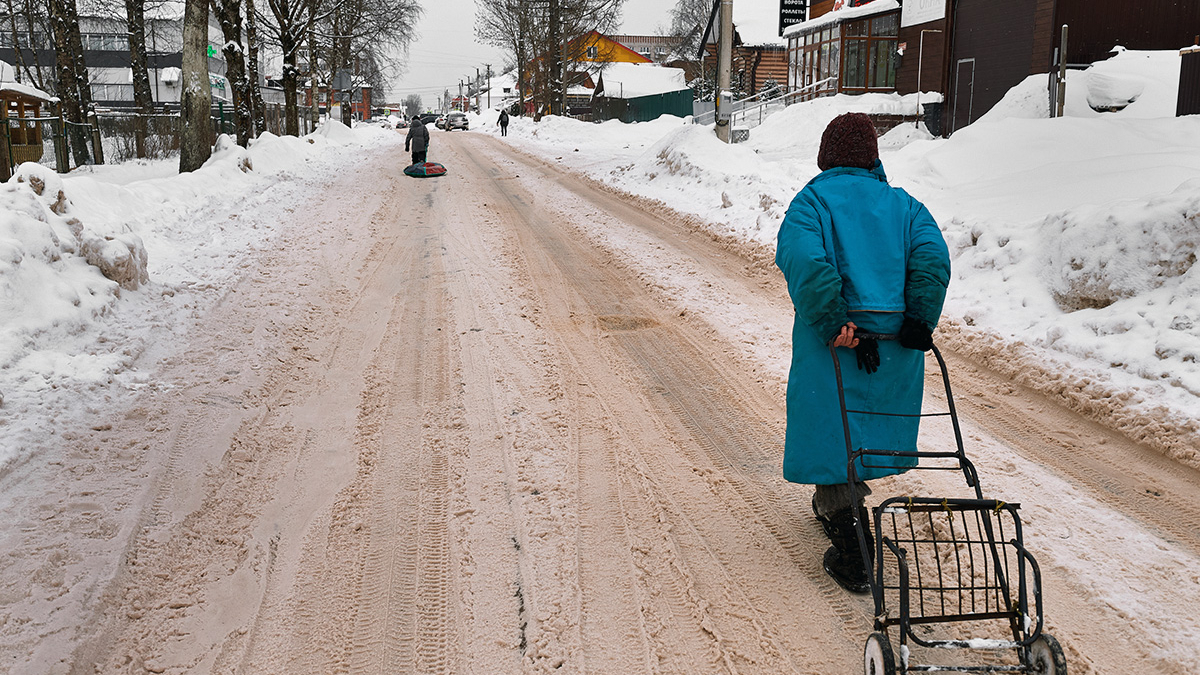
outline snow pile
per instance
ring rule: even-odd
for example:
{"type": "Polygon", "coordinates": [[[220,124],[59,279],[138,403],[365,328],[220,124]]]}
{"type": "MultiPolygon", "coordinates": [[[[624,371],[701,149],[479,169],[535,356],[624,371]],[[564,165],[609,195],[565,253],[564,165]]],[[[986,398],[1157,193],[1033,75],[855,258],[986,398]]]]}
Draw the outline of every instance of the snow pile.
{"type": "MultiPolygon", "coordinates": [[[[102,316],[119,299],[121,284],[133,290],[146,281],[146,254],[139,238],[129,232],[107,237],[84,227],[80,220],[71,216],[70,203],[62,189],[62,183],[54,173],[38,165],[26,164],[0,190],[0,313],[5,319],[0,325],[0,373],[17,369],[28,359],[26,374],[50,381],[82,359],[80,354],[45,354],[35,348],[37,344],[60,343],[102,316]]],[[[7,392],[7,407],[11,408],[23,389],[18,382],[1,380],[0,391],[7,392]]]]}
{"type": "MultiPolygon", "coordinates": [[[[1138,118],[1143,119],[1173,117],[1176,110],[1181,61],[1179,52],[1174,50],[1152,51],[1138,51],[1115,47],[1113,57],[1093,64],[1085,70],[1068,70],[1064,115],[1070,117],[1138,118]]],[[[1042,119],[1049,117],[1048,74],[1031,75],[1009,91],[1002,100],[978,121],[993,122],[1012,117],[1042,119]]]]}
{"type": "Polygon", "coordinates": [[[81,395],[93,400],[150,383],[134,364],[143,350],[163,337],[162,331],[183,333],[199,306],[216,301],[221,289],[241,272],[240,259],[251,250],[269,246],[275,220],[301,198],[299,181],[353,159],[351,148],[403,140],[375,126],[352,130],[333,122],[304,139],[264,134],[243,149],[226,136],[219,137],[212,158],[198,171],[177,175],[176,160],[87,167],[63,177],[38,164],[23,164],[0,190],[0,396],[0,472],[45,444],[61,416],[78,415],[81,395]],[[245,216],[250,210],[273,215],[253,219],[245,216]]]}

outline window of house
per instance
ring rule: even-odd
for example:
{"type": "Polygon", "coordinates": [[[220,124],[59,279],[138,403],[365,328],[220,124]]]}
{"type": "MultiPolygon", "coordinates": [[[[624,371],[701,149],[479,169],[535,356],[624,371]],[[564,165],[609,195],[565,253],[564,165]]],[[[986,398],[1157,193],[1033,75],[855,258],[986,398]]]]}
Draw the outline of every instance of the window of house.
{"type": "Polygon", "coordinates": [[[848,89],[866,89],[867,53],[868,40],[862,39],[846,39],[843,44],[845,51],[845,64],[842,76],[842,87],[848,89]]]}
{"type": "Polygon", "coordinates": [[[594,59],[598,57],[598,46],[588,46],[586,52],[587,58],[594,59]]]}

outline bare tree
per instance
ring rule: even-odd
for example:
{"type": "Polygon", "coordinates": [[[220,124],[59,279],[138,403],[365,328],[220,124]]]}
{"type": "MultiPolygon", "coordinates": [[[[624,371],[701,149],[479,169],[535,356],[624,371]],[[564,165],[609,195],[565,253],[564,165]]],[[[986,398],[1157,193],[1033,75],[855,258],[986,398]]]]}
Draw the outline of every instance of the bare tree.
{"type": "Polygon", "coordinates": [[[211,157],[212,143],[211,110],[211,90],[207,62],[208,0],[186,0],[183,30],[182,81],[181,104],[180,172],[190,172],[199,168],[211,157]]]}
{"type": "Polygon", "coordinates": [[[671,23],[670,35],[679,41],[675,58],[694,62],[698,60],[697,54],[702,46],[701,42],[704,38],[705,31],[712,14],[714,0],[678,0],[676,5],[671,11],[671,23]]]}
{"type": "MultiPolygon", "coordinates": [[[[342,78],[353,90],[368,82],[368,74],[382,72],[378,65],[385,54],[405,50],[415,37],[415,26],[422,12],[419,0],[392,0],[386,4],[372,0],[321,0],[326,8],[325,19],[316,24],[316,37],[322,47],[329,72],[329,82],[334,82],[341,73],[349,76],[342,78]]],[[[342,121],[348,124],[350,120],[349,105],[342,108],[342,121]]]]}
{"type": "MultiPolygon", "coordinates": [[[[282,78],[285,100],[285,134],[299,136],[298,108],[296,95],[299,76],[297,64],[304,42],[316,20],[321,17],[316,6],[316,0],[267,0],[268,14],[258,15],[265,36],[280,49],[283,61],[282,78]]],[[[310,73],[316,64],[310,64],[310,73]]]]}
{"type": "MultiPolygon", "coordinates": [[[[127,27],[134,100],[134,105],[142,115],[147,116],[153,112],[153,97],[149,79],[148,58],[146,46],[145,17],[145,0],[125,0],[126,23],[127,27]]],[[[135,153],[138,158],[145,158],[147,154],[146,148],[147,118],[142,117],[136,126],[135,137],[135,153]]]]}
{"type": "Polygon", "coordinates": [[[406,118],[410,118],[415,115],[419,114],[423,110],[423,106],[421,96],[416,94],[411,94],[406,96],[402,104],[406,118]]]}
{"type": "Polygon", "coordinates": [[[222,50],[226,63],[226,76],[232,88],[232,96],[234,111],[235,131],[238,144],[245,147],[252,135],[252,124],[250,108],[250,87],[246,71],[245,54],[242,43],[242,0],[210,0],[212,10],[220,27],[225,41],[222,50]]]}
{"type": "Polygon", "coordinates": [[[46,89],[46,84],[36,52],[42,45],[35,43],[35,34],[46,34],[47,9],[45,3],[36,3],[32,0],[25,0],[23,5],[17,0],[5,0],[6,10],[4,18],[9,37],[14,49],[14,75],[17,82],[31,82],[39,88],[46,89]],[[30,60],[26,61],[26,51],[30,52],[30,60]]]}
{"type": "Polygon", "coordinates": [[[599,48],[599,44],[587,37],[593,30],[602,34],[614,31],[619,24],[621,8],[625,0],[496,0],[477,4],[476,34],[482,40],[507,50],[510,58],[518,70],[518,90],[522,101],[526,100],[526,85],[530,87],[529,97],[534,103],[535,117],[545,113],[561,114],[564,110],[567,90],[585,75],[579,64],[586,60],[603,60],[602,55],[589,56],[588,48],[599,48]]]}
{"type": "Polygon", "coordinates": [[[247,63],[249,80],[250,106],[253,131],[252,135],[256,137],[266,130],[265,115],[265,106],[262,98],[260,84],[260,74],[258,69],[259,49],[261,38],[258,33],[256,12],[254,0],[245,0],[246,31],[247,45],[247,63]]]}
{"type": "Polygon", "coordinates": [[[533,45],[545,43],[545,24],[539,24],[534,10],[537,0],[489,0],[481,3],[477,0],[477,6],[475,33],[480,40],[507,51],[509,59],[517,70],[516,84],[523,114],[531,75],[530,63],[533,45]]]}
{"type": "Polygon", "coordinates": [[[49,0],[49,15],[52,28],[56,57],[57,84],[56,92],[60,99],[64,116],[70,124],[69,129],[72,151],[77,165],[88,163],[89,156],[87,146],[88,136],[85,125],[87,113],[91,105],[90,86],[83,54],[76,0],[49,0]]]}

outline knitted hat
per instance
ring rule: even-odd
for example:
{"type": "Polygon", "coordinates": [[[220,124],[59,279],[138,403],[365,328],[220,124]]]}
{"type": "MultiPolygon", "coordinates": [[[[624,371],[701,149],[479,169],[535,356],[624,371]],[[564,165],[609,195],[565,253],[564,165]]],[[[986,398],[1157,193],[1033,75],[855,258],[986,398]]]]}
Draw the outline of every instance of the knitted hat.
{"type": "Polygon", "coordinates": [[[832,120],[823,133],[817,161],[818,166],[822,171],[836,167],[852,167],[871,169],[878,158],[878,148],[875,129],[869,117],[862,113],[845,113],[832,120]]]}

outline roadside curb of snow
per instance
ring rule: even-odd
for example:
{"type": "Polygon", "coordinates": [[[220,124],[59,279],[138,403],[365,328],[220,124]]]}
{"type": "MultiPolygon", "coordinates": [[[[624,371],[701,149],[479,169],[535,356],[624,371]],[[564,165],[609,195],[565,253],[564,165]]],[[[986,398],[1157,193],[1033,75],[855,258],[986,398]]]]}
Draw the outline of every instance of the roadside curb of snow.
{"type": "Polygon", "coordinates": [[[1179,419],[1168,409],[1148,403],[1128,406],[1127,401],[1145,397],[1141,393],[1122,388],[1106,380],[1102,374],[1073,368],[1048,352],[1017,341],[1008,340],[994,333],[966,325],[952,318],[943,318],[936,332],[946,349],[1044,395],[1051,400],[1138,443],[1145,445],[1188,467],[1200,470],[1200,424],[1193,420],[1179,419]]]}

